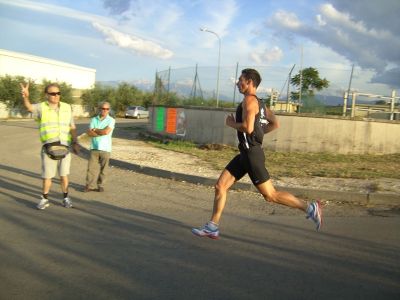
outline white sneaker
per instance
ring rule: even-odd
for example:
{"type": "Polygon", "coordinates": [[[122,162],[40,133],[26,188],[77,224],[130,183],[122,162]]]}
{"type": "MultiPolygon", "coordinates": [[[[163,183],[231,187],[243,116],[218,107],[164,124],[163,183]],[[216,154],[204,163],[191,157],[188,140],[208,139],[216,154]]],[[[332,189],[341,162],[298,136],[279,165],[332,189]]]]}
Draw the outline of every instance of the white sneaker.
{"type": "Polygon", "coordinates": [[[316,225],[316,229],[317,231],[321,228],[322,224],[322,206],[319,200],[315,201],[313,201],[309,206],[307,211],[307,215],[306,218],[314,221],[316,225]]]}
{"type": "Polygon", "coordinates": [[[71,208],[73,207],[72,202],[67,196],[63,201],[62,204],[65,208],[71,208]]]}
{"type": "Polygon", "coordinates": [[[203,227],[199,228],[192,228],[192,233],[200,237],[208,237],[214,239],[218,239],[219,237],[219,231],[218,226],[214,223],[210,221],[211,222],[206,223],[203,227]]]}
{"type": "Polygon", "coordinates": [[[40,201],[36,207],[38,208],[36,209],[43,210],[49,206],[50,205],[48,199],[46,199],[42,196],[40,201]]]}

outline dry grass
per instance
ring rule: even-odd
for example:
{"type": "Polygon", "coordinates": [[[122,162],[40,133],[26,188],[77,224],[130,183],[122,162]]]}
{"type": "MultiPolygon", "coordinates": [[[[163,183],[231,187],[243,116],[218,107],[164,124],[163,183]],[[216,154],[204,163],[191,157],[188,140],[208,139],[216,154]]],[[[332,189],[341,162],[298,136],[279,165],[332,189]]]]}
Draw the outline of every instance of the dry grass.
{"type": "MultiPolygon", "coordinates": [[[[366,155],[348,155],[324,153],[289,153],[265,151],[266,159],[266,165],[270,173],[277,177],[283,176],[294,177],[305,177],[314,176],[338,178],[358,178],[362,179],[385,178],[393,178],[400,179],[400,154],[376,155],[364,154],[366,155]]],[[[237,154],[238,150],[232,147],[217,145],[205,145],[199,146],[188,142],[174,141],[162,142],[154,140],[148,140],[152,145],[169,150],[190,154],[200,158],[209,163],[218,170],[223,169],[233,156],[237,154]]]]}

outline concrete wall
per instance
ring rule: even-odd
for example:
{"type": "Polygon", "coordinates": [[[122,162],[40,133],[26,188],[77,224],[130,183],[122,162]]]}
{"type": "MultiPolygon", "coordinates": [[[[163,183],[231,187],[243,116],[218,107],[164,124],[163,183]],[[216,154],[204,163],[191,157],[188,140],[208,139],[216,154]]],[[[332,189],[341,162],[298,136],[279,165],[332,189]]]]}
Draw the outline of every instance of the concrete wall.
{"type": "Polygon", "coordinates": [[[52,81],[65,82],[71,85],[73,89],[88,89],[93,87],[95,83],[96,70],[46,58],[0,49],[0,76],[10,75],[13,76],[22,76],[33,79],[39,83],[44,79],[52,81]]]}
{"type": "MultiPolygon", "coordinates": [[[[362,121],[337,118],[325,118],[290,115],[277,115],[280,123],[280,128],[264,137],[263,147],[274,151],[295,152],[325,152],[347,154],[379,154],[400,153],[400,123],[368,120],[362,121]]],[[[225,125],[225,117],[234,110],[193,108],[179,107],[180,118],[177,123],[185,125],[185,134],[176,135],[171,130],[171,123],[169,133],[166,132],[166,123],[164,128],[156,127],[157,107],[150,107],[150,132],[174,138],[175,137],[202,144],[211,143],[224,144],[236,146],[237,142],[236,132],[225,125]]],[[[164,118],[165,124],[168,118],[164,118]]]]}

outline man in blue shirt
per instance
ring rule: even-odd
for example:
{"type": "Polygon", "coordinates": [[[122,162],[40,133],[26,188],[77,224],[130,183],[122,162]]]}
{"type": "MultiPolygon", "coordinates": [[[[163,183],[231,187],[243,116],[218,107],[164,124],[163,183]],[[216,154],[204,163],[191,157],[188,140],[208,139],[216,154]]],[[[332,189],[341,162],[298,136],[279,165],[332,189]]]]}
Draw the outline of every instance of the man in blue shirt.
{"type": "Polygon", "coordinates": [[[110,107],[110,103],[106,102],[101,102],[99,106],[99,114],[92,118],[90,124],[87,134],[91,137],[90,156],[88,164],[86,181],[85,192],[96,191],[103,192],[106,179],[107,170],[108,170],[110,156],[112,148],[112,135],[115,125],[115,119],[109,116],[110,107]]]}

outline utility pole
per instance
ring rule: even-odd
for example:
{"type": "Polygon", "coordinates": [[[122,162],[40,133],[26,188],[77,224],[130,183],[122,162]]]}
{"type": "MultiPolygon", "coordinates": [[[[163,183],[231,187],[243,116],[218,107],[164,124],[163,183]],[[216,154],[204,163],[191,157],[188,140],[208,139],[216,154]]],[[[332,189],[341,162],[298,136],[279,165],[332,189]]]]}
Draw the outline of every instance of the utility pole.
{"type": "Polygon", "coordinates": [[[303,47],[301,44],[301,55],[300,72],[300,84],[299,99],[299,103],[298,112],[299,114],[301,109],[302,95],[302,76],[303,60],[303,47]]]}
{"type": "Polygon", "coordinates": [[[396,94],[396,90],[392,90],[391,97],[390,112],[391,110],[390,119],[390,120],[394,120],[394,112],[395,104],[396,94]]]}
{"type": "Polygon", "coordinates": [[[200,28],[200,31],[211,33],[217,37],[219,46],[218,51],[218,62],[217,73],[217,77],[216,96],[216,106],[218,109],[219,105],[219,89],[220,71],[220,65],[221,47],[221,39],[219,35],[217,33],[206,28],[200,28]]]}
{"type": "Polygon", "coordinates": [[[236,94],[236,88],[237,90],[236,82],[238,74],[238,68],[239,64],[237,61],[236,68],[235,76],[234,80],[234,84],[233,89],[234,87],[233,100],[233,106],[235,106],[236,94]]]}
{"type": "Polygon", "coordinates": [[[350,77],[349,82],[347,93],[349,96],[350,94],[351,86],[353,75],[354,67],[354,63],[352,66],[351,73],[350,77]]]}
{"type": "Polygon", "coordinates": [[[290,71],[288,75],[288,79],[287,92],[287,97],[286,108],[286,112],[289,112],[289,108],[290,96],[290,87],[291,75],[293,70],[295,66],[295,64],[294,64],[290,71]]]}

